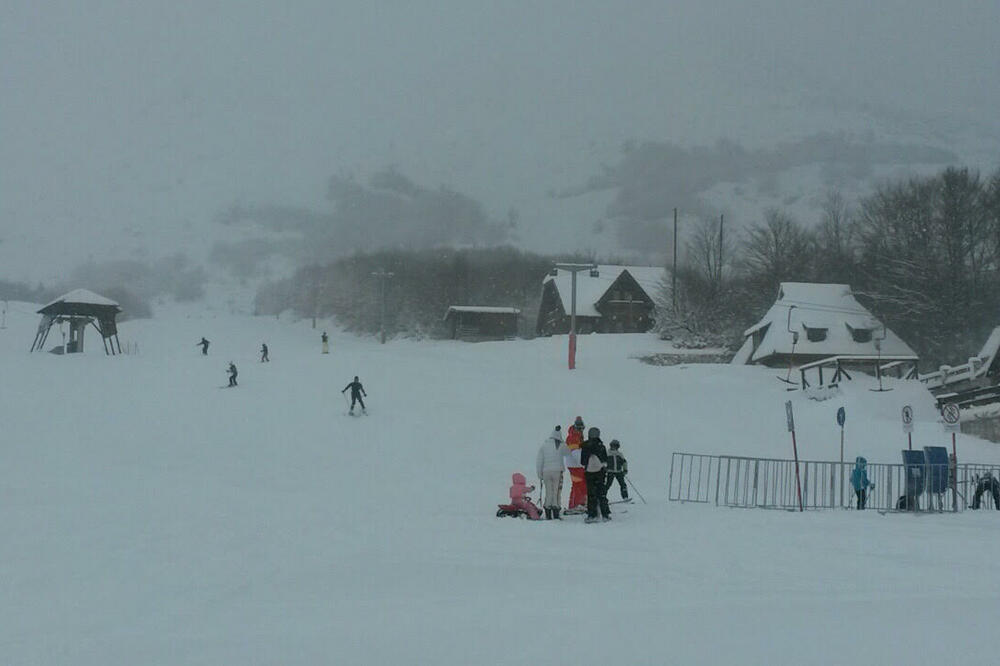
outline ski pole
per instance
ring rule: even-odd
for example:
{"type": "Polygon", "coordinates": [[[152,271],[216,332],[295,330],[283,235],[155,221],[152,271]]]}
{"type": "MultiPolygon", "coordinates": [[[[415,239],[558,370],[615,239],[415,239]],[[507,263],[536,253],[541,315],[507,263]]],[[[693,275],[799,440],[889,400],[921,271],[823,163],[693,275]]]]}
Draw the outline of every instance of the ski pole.
{"type": "Polygon", "coordinates": [[[625,478],[628,483],[640,498],[644,504],[648,504],[644,498],[632,482],[626,474],[625,478]]]}

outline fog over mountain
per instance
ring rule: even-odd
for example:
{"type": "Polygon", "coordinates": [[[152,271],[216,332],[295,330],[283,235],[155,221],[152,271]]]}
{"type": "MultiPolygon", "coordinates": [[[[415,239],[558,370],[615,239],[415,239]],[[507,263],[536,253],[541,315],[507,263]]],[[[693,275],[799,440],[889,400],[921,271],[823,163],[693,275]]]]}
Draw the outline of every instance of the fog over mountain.
{"type": "Polygon", "coordinates": [[[623,214],[656,220],[675,205],[689,215],[725,213],[745,220],[775,202],[806,212],[828,186],[859,194],[877,178],[960,164],[991,171],[1000,159],[1000,49],[996,35],[1000,3],[908,1],[679,2],[292,2],[35,2],[7,0],[0,7],[0,278],[61,280],[84,261],[155,261],[183,252],[196,262],[281,249],[296,261],[311,244],[302,224],[276,236],[259,211],[320,225],[333,253],[376,242],[411,243],[416,232],[429,244],[444,238],[442,229],[426,221],[454,215],[461,229],[450,240],[468,244],[506,238],[535,250],[629,250],[646,242],[621,231],[623,214]],[[387,207],[401,218],[425,220],[405,233],[357,234],[387,207]],[[669,174],[687,174],[672,188],[660,186],[669,174]],[[362,206],[351,213],[343,206],[348,199],[362,206]],[[469,236],[467,219],[480,230],[469,236]]]}

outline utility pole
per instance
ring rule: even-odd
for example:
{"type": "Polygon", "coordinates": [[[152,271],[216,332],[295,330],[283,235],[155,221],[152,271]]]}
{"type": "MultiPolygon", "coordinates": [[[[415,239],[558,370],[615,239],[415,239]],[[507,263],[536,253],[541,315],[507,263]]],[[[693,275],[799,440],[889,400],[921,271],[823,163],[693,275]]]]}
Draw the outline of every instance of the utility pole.
{"type": "Polygon", "coordinates": [[[372,276],[376,277],[379,281],[380,287],[381,315],[380,323],[381,339],[381,344],[385,344],[386,334],[385,326],[386,312],[386,281],[394,277],[394,273],[385,271],[384,269],[379,269],[378,271],[372,272],[372,276]]]}
{"type": "Polygon", "coordinates": [[[676,288],[677,245],[678,231],[678,212],[676,206],[673,210],[674,222],[673,247],[672,278],[672,304],[673,310],[676,314],[677,307],[676,288]]]}
{"type": "Polygon", "coordinates": [[[565,270],[570,272],[572,277],[571,282],[571,305],[568,360],[568,366],[570,370],[575,369],[576,339],[576,299],[577,273],[581,271],[594,271],[598,268],[596,264],[581,264],[557,263],[554,267],[558,270],[565,270]]]}

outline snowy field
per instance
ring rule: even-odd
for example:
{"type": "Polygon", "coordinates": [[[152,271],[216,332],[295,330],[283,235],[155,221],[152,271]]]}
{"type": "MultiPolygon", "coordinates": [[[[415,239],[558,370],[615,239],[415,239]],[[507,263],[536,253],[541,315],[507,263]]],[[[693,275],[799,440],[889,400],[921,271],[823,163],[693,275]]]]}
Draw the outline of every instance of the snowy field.
{"type": "MultiPolygon", "coordinates": [[[[928,394],[914,382],[894,382],[892,392],[874,394],[862,379],[826,403],[785,392],[772,369],[710,365],[653,367],[634,356],[666,350],[650,335],[581,337],[577,371],[565,370],[565,338],[482,344],[396,341],[382,345],[333,330],[330,355],[320,355],[321,325],[170,308],[153,319],[121,324],[121,339],[138,344],[140,354],[106,359],[91,328],[86,355],[27,354],[38,322],[33,305],[12,303],[0,349],[0,665],[223,664],[952,664],[989,661],[1000,611],[1000,516],[988,511],[943,515],[734,510],[666,501],[672,451],[791,456],[783,402],[794,400],[801,458],[832,460],[840,455],[836,407],[847,408],[846,459],[863,454],[872,462],[899,462],[901,405],[914,405],[916,446],[947,443],[928,394]],[[536,450],[555,424],[567,425],[576,414],[622,443],[634,484],[650,503],[631,505],[606,525],[495,518],[515,470],[533,479],[536,450]],[[369,394],[370,416],[350,418],[340,391],[358,373],[369,394]],[[239,388],[221,391],[230,359],[240,367],[239,388]],[[269,345],[271,364],[258,363],[261,342],[269,345]],[[213,343],[206,357],[194,344],[204,335],[213,343]]],[[[1000,462],[1000,446],[959,435],[961,461],[1000,462]]]]}

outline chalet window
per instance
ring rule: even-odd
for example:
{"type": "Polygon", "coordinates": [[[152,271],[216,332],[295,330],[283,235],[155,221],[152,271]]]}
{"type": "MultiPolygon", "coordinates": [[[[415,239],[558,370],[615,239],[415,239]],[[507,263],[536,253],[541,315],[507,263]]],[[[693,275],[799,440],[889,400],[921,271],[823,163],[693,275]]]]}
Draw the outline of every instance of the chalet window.
{"type": "Polygon", "coordinates": [[[828,328],[814,327],[807,326],[803,323],[803,327],[806,333],[807,340],[811,342],[818,342],[826,340],[828,331],[828,328]]]}
{"type": "Polygon", "coordinates": [[[869,328],[855,328],[846,323],[846,326],[855,342],[862,343],[871,342],[873,335],[873,329],[869,328]]]}

